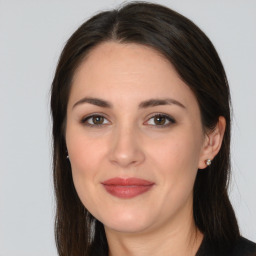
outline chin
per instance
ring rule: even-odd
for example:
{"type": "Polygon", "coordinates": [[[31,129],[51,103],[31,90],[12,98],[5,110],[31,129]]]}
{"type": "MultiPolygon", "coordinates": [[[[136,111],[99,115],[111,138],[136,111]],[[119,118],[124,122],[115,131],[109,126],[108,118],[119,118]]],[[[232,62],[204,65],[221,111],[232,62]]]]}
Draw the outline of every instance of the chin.
{"type": "Polygon", "coordinates": [[[101,221],[105,227],[106,228],[114,230],[118,232],[129,233],[138,233],[143,231],[149,227],[152,222],[149,217],[143,216],[142,215],[125,212],[126,213],[110,215],[110,217],[104,216],[101,221]]]}
{"type": "Polygon", "coordinates": [[[109,229],[114,230],[118,232],[125,233],[138,233],[142,232],[147,229],[147,225],[144,225],[140,223],[137,222],[139,221],[133,221],[132,223],[130,222],[121,222],[109,223],[109,225],[105,225],[103,222],[104,227],[109,229]]]}

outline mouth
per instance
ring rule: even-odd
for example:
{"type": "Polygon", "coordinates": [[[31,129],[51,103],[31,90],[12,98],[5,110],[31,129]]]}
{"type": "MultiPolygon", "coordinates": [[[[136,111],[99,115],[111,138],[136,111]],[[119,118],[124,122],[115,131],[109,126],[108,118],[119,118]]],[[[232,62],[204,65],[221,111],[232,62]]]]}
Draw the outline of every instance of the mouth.
{"type": "Polygon", "coordinates": [[[147,192],[153,187],[155,183],[152,182],[147,180],[136,178],[128,178],[126,179],[117,177],[105,181],[101,183],[104,187],[107,192],[112,195],[119,198],[123,198],[126,199],[135,197],[147,192]]]}

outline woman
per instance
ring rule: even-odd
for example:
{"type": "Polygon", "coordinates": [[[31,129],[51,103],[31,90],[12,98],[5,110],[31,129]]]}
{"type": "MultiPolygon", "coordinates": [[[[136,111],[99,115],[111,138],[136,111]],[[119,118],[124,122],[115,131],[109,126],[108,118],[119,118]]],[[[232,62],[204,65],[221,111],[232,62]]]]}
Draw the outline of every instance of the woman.
{"type": "Polygon", "coordinates": [[[162,255],[256,255],[256,248],[255,244],[241,237],[235,215],[227,194],[228,179],[230,172],[230,96],[228,84],[222,64],[212,44],[202,31],[189,20],[181,15],[163,6],[142,2],[128,3],[118,10],[102,12],[96,15],[83,24],[69,39],[61,55],[52,86],[51,106],[53,122],[54,154],[54,180],[57,204],[55,233],[59,255],[162,255]]]}

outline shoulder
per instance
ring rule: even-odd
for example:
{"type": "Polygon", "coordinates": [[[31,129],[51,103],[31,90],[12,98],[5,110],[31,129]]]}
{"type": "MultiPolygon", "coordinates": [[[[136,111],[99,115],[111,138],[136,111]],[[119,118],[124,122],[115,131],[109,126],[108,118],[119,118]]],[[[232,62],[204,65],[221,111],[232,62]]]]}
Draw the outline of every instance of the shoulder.
{"type": "Polygon", "coordinates": [[[236,243],[233,248],[232,255],[233,256],[256,256],[256,244],[253,242],[243,237],[240,237],[238,241],[236,243]]]}
{"type": "Polygon", "coordinates": [[[197,256],[256,256],[256,244],[253,242],[243,237],[239,237],[239,238],[236,242],[232,244],[232,248],[228,249],[228,253],[227,251],[227,247],[226,249],[222,248],[221,250],[222,252],[219,251],[217,254],[216,249],[212,244],[211,246],[211,244],[207,238],[204,238],[200,247],[196,255],[197,256]],[[225,253],[222,251],[226,251],[225,253]]]}

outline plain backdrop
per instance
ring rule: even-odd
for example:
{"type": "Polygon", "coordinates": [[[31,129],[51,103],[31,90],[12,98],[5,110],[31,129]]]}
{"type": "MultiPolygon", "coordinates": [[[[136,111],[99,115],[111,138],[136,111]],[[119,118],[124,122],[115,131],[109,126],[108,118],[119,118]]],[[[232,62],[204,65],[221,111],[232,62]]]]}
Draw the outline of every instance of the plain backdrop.
{"type": "MultiPolygon", "coordinates": [[[[105,0],[95,0],[91,1],[81,0],[70,1],[64,0],[15,0],[0,0],[0,181],[0,256],[56,256],[53,228],[54,220],[54,198],[51,173],[51,124],[49,108],[49,91],[54,72],[59,55],[66,41],[79,25],[97,12],[117,7],[123,1],[105,0]]],[[[242,0],[162,0],[157,2],[172,8],[191,19],[209,36],[216,48],[223,62],[229,80],[233,102],[232,157],[232,180],[230,188],[230,196],[236,212],[243,236],[256,242],[256,148],[256,81],[255,77],[256,69],[256,1],[242,0]]]]}

